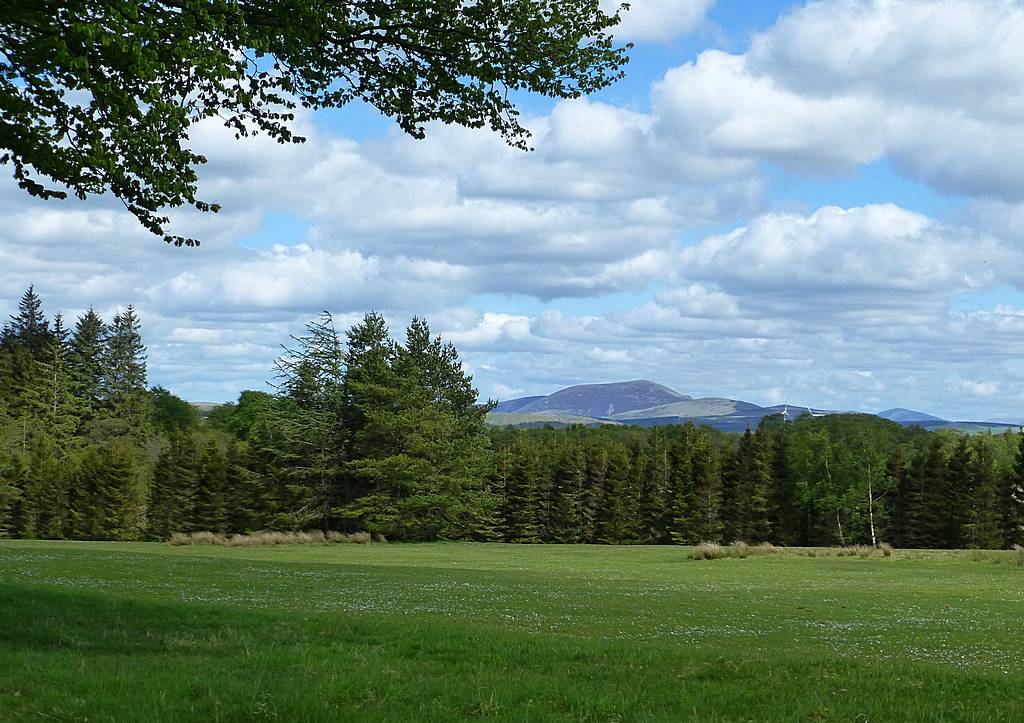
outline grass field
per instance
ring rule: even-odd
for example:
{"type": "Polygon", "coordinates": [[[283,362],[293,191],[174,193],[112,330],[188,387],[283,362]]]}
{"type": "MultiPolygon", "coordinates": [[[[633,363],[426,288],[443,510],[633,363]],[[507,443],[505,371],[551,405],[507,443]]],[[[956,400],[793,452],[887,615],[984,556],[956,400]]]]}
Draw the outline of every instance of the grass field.
{"type": "Polygon", "coordinates": [[[1024,572],[1009,553],[987,553],[980,562],[966,554],[897,552],[896,558],[814,557],[794,554],[694,562],[683,548],[396,544],[257,547],[169,547],[161,544],[0,542],[0,720],[405,721],[429,720],[760,721],[1024,720],[1024,572]]]}

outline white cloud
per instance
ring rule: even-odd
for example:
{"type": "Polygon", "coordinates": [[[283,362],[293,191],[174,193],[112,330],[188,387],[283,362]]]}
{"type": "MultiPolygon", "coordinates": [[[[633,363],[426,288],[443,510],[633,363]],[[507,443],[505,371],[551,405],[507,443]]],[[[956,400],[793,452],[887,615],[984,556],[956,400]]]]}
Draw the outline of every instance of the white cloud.
{"type": "MultiPolygon", "coordinates": [[[[623,41],[639,41],[666,42],[692,31],[703,21],[714,0],[630,0],[629,9],[623,13],[623,20],[614,30],[617,39],[623,41]]],[[[601,0],[600,4],[603,11],[607,13],[616,11],[622,3],[617,0],[601,0]]]]}
{"type": "Polygon", "coordinates": [[[1000,393],[1000,386],[998,383],[989,381],[979,382],[967,380],[962,380],[960,384],[961,390],[966,394],[972,397],[981,398],[987,398],[992,397],[1000,393]]]}

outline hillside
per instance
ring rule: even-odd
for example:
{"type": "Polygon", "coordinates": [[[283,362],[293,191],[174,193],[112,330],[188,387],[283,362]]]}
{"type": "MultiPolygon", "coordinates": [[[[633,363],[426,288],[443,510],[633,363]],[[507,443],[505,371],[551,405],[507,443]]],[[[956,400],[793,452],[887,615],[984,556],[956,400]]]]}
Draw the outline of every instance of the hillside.
{"type": "Polygon", "coordinates": [[[878,413],[877,416],[904,424],[913,423],[943,423],[947,421],[940,418],[926,413],[904,408],[893,408],[878,413]]]}
{"type": "Polygon", "coordinates": [[[635,380],[617,383],[576,385],[534,400],[514,409],[521,413],[536,413],[559,412],[601,419],[628,412],[653,408],[679,401],[687,401],[691,398],[662,385],[646,380],[635,380]]]}

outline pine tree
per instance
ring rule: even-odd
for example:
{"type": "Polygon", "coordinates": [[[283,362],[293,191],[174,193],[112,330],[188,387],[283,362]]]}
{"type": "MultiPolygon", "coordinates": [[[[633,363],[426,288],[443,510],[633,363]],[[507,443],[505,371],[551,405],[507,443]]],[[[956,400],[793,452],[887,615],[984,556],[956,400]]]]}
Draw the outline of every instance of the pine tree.
{"type": "Polygon", "coordinates": [[[63,324],[62,316],[58,314],[55,318],[54,329],[50,340],[45,348],[40,366],[40,379],[41,383],[39,404],[40,408],[39,419],[43,426],[62,448],[66,447],[76,433],[80,422],[79,406],[74,395],[73,380],[69,366],[70,346],[69,335],[63,324]]]}
{"type": "Polygon", "coordinates": [[[644,476],[642,482],[640,513],[640,541],[663,544],[671,542],[670,531],[672,516],[670,481],[670,469],[667,437],[663,429],[654,428],[648,436],[647,447],[645,451],[648,462],[644,467],[644,476]]]}
{"type": "Polygon", "coordinates": [[[599,439],[593,439],[587,449],[587,475],[581,508],[582,520],[582,538],[584,542],[591,543],[599,541],[597,528],[599,511],[602,505],[610,461],[608,446],[599,439]]]}
{"type": "Polygon", "coordinates": [[[675,544],[696,544],[700,542],[698,530],[691,528],[693,511],[697,503],[694,476],[694,467],[693,462],[695,429],[692,423],[688,423],[677,430],[670,446],[670,486],[671,510],[670,537],[675,544]]]}
{"type": "Polygon", "coordinates": [[[51,437],[44,433],[37,433],[33,436],[25,472],[26,496],[33,496],[34,519],[32,525],[32,536],[44,539],[57,539],[62,537],[68,511],[68,479],[61,449],[51,437]]]}
{"type": "Polygon", "coordinates": [[[920,505],[915,505],[915,500],[907,498],[913,494],[908,472],[907,461],[901,447],[897,447],[890,451],[886,464],[885,473],[888,486],[894,491],[894,511],[889,539],[896,547],[905,547],[907,538],[906,529],[914,524],[913,513],[920,505]]]}
{"type": "Polygon", "coordinates": [[[1002,522],[1002,527],[1004,534],[1004,547],[1024,544],[1024,428],[1016,434],[1016,451],[1013,463],[1009,470],[1004,474],[1001,492],[1002,522]]]}
{"type": "Polygon", "coordinates": [[[215,440],[210,439],[207,444],[200,459],[199,468],[195,492],[195,517],[193,525],[195,529],[224,533],[227,529],[227,506],[228,466],[226,457],[215,440]]]}
{"type": "Polygon", "coordinates": [[[720,512],[722,485],[720,465],[717,452],[705,432],[701,429],[697,435],[692,458],[693,476],[693,502],[685,527],[690,533],[691,539],[713,541],[721,540],[723,527],[720,512]]]}
{"type": "Polygon", "coordinates": [[[146,349],[141,338],[141,324],[133,306],[129,305],[125,311],[115,316],[104,341],[103,372],[101,391],[105,406],[111,419],[104,436],[127,436],[139,443],[150,435],[151,410],[149,397],[145,389],[147,381],[146,349]]]}
{"type": "Polygon", "coordinates": [[[68,361],[72,382],[72,390],[77,399],[83,425],[89,423],[99,412],[103,399],[105,351],[104,341],[108,333],[106,325],[96,312],[91,308],[78,319],[71,340],[71,349],[68,361]]]}
{"type": "Polygon", "coordinates": [[[577,441],[571,441],[562,452],[561,458],[554,475],[552,510],[550,528],[552,542],[572,544],[582,542],[584,530],[583,509],[583,498],[586,481],[586,460],[583,445],[577,441]]]}
{"type": "Polygon", "coordinates": [[[525,435],[519,434],[511,448],[511,464],[504,486],[504,497],[501,503],[501,516],[504,522],[505,542],[534,543],[540,541],[540,531],[539,516],[540,498],[538,485],[541,474],[539,454],[535,445],[525,435]]]}
{"type": "Polygon", "coordinates": [[[41,298],[35,293],[34,286],[30,285],[20,300],[18,307],[18,313],[10,318],[9,332],[5,336],[5,340],[24,347],[34,359],[39,360],[43,358],[45,351],[53,338],[53,334],[43,311],[41,298]]]}
{"type": "Polygon", "coordinates": [[[997,549],[1002,547],[1004,538],[1000,525],[998,486],[988,439],[982,435],[974,439],[971,471],[974,496],[968,535],[969,546],[978,549],[997,549]]]}
{"type": "Polygon", "coordinates": [[[632,527],[629,513],[630,505],[631,460],[629,450],[619,443],[613,443],[609,450],[607,472],[605,476],[603,493],[596,520],[596,536],[599,541],[608,544],[616,544],[631,540],[632,527]]]}
{"type": "Polygon", "coordinates": [[[344,357],[341,342],[330,314],[324,311],[317,321],[308,322],[304,336],[294,337],[295,347],[288,349],[277,362],[280,403],[271,409],[277,412],[276,422],[285,443],[278,449],[287,484],[288,512],[295,527],[315,527],[327,532],[330,528],[334,512],[340,501],[339,492],[346,442],[343,425],[344,357]]]}
{"type": "Polygon", "coordinates": [[[943,502],[945,507],[945,527],[944,536],[952,548],[962,548],[968,545],[968,529],[971,522],[971,508],[973,493],[973,472],[971,447],[966,435],[960,435],[957,440],[950,455],[947,466],[947,477],[946,498],[943,502]]]}
{"type": "Polygon", "coordinates": [[[15,536],[16,518],[16,509],[19,503],[25,475],[24,469],[20,459],[15,455],[4,455],[0,449],[0,539],[15,536]]]}

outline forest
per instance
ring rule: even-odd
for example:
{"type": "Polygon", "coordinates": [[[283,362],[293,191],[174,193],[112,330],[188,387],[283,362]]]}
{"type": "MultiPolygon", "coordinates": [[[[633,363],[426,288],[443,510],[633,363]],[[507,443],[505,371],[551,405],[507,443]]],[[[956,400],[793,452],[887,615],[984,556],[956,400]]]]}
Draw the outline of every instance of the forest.
{"type": "Polygon", "coordinates": [[[244,391],[236,402],[216,407],[206,415],[160,386],[149,388],[140,319],[131,305],[107,321],[90,309],[70,327],[59,314],[51,319],[31,286],[0,335],[0,537],[115,540],[166,539],[175,532],[209,531],[231,534],[269,530],[363,531],[392,540],[452,539],[528,543],[683,544],[738,540],[802,546],[888,543],[907,548],[1004,548],[1024,543],[1024,432],[975,436],[903,426],[869,415],[804,416],[792,422],[770,417],[740,436],[692,426],[513,429],[485,427],[488,404],[482,404],[455,348],[432,334],[426,321],[414,318],[399,343],[376,312],[342,333],[325,312],[291,340],[271,371],[272,392],[244,391]]]}

